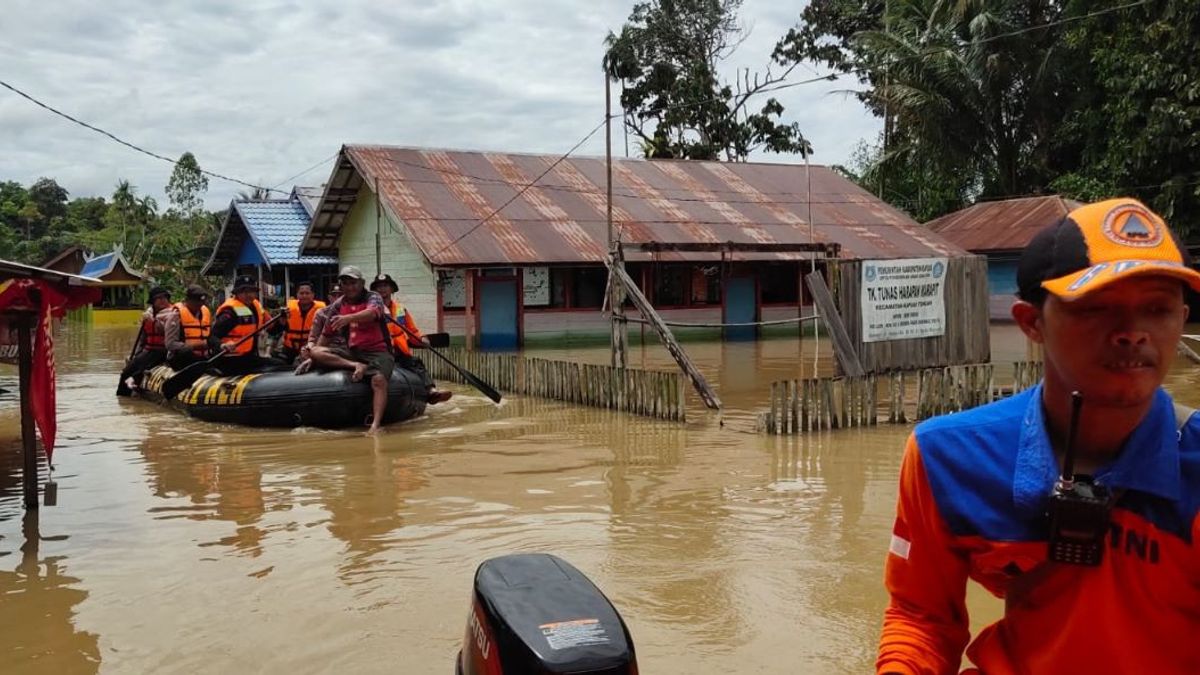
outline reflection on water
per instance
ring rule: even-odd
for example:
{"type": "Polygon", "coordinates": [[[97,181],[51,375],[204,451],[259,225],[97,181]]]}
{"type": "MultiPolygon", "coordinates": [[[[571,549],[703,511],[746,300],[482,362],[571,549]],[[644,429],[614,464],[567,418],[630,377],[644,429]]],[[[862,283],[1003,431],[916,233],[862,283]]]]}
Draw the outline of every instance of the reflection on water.
{"type": "Polygon", "coordinates": [[[47,536],[40,531],[38,511],[32,511],[17,519],[21,523],[19,551],[11,550],[18,537],[7,537],[0,552],[0,651],[4,656],[4,672],[93,673],[98,671],[100,664],[97,634],[77,629],[73,620],[76,606],[88,597],[88,592],[80,588],[81,580],[67,574],[69,567],[64,556],[45,555],[41,553],[42,541],[64,541],[67,535],[47,536]]]}
{"type": "MultiPolygon", "coordinates": [[[[535,399],[507,398],[499,407],[461,387],[454,400],[373,440],[354,432],[255,430],[206,424],[137,400],[115,400],[111,386],[134,329],[98,329],[60,334],[60,447],[56,456],[60,506],[41,510],[39,523],[22,520],[17,446],[0,451],[0,636],[6,647],[4,672],[57,673],[92,672],[449,672],[462,635],[474,569],[484,559],[505,553],[543,551],[561,555],[591,576],[627,618],[644,673],[830,673],[870,671],[884,602],[882,563],[892,521],[899,456],[908,428],[886,427],[777,439],[746,433],[772,379],[830,373],[828,346],[785,340],[732,344],[688,344],[689,353],[719,389],[728,409],[720,419],[694,406],[686,426],[535,399]]],[[[602,363],[609,357],[602,348],[549,350],[538,355],[602,363]]],[[[19,434],[14,401],[0,396],[0,435],[14,440],[19,434]]],[[[655,346],[631,354],[635,366],[669,368],[669,356],[655,346]]],[[[1025,345],[1001,328],[996,360],[1021,359],[1025,345]]],[[[982,622],[999,614],[998,602],[972,596],[973,621],[982,622]]]]}

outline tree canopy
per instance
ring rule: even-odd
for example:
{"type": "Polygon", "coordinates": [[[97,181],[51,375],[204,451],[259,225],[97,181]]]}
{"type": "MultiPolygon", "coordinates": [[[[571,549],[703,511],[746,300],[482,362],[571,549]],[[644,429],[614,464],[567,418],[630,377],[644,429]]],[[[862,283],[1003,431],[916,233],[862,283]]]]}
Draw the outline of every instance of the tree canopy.
{"type": "Polygon", "coordinates": [[[218,215],[204,209],[204,199],[207,183],[193,155],[186,152],[180,159],[165,189],[171,206],[161,213],[157,202],[126,180],[118,181],[110,198],[82,197],[71,199],[68,191],[51,178],[41,178],[27,187],[12,181],[0,182],[0,257],[39,266],[70,245],[80,245],[96,253],[104,253],[118,246],[134,268],[145,271],[159,284],[179,293],[186,284],[196,280],[215,243],[219,224],[218,215]]]}
{"type": "Polygon", "coordinates": [[[862,148],[849,172],[887,200],[910,210],[923,221],[977,200],[1055,193],[1086,200],[1129,194],[1143,199],[1183,232],[1200,226],[1200,56],[1193,46],[1200,31],[1200,6],[1188,0],[1149,0],[1134,7],[1124,0],[979,0],[955,2],[940,0],[812,0],[801,12],[798,24],[778,42],[774,57],[783,66],[809,60],[857,79],[856,96],[884,122],[883,138],[862,148]]]}
{"type": "Polygon", "coordinates": [[[783,106],[774,98],[768,98],[758,108],[754,98],[783,81],[795,66],[785,66],[782,73],[741,73],[733,84],[721,82],[719,68],[741,44],[747,34],[736,17],[743,0],[651,0],[636,4],[620,34],[608,34],[603,66],[608,76],[623,83],[620,98],[628,128],[639,137],[644,156],[651,157],[740,161],[757,149],[780,153],[811,153],[811,147],[796,123],[783,123],[783,106]]]}

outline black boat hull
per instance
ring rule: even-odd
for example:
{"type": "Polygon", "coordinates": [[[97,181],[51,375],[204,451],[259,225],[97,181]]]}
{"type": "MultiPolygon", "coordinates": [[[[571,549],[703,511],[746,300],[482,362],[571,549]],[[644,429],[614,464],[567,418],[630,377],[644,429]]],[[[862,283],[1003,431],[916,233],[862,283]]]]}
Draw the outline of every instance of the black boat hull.
{"type": "MultiPolygon", "coordinates": [[[[336,429],[366,425],[371,414],[372,392],[369,382],[350,382],[348,371],[309,372],[300,376],[286,370],[241,376],[204,376],[168,404],[204,421],[262,427],[291,428],[301,426],[336,429]]],[[[419,376],[403,368],[395,368],[389,382],[388,403],[382,423],[387,424],[405,420],[423,414],[426,404],[427,392],[419,376]]],[[[161,403],[167,403],[161,393],[162,384],[176,372],[164,365],[149,370],[142,379],[141,397],[161,403]]]]}

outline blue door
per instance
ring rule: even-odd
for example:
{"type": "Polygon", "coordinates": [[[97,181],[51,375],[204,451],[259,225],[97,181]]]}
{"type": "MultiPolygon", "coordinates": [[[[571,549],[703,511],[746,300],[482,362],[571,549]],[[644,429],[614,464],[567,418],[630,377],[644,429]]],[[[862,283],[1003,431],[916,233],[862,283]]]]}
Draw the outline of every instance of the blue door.
{"type": "Polygon", "coordinates": [[[480,349],[500,351],[518,349],[518,331],[517,316],[518,288],[516,279],[497,280],[484,278],[479,280],[480,286],[479,295],[480,349]]]}
{"type": "MultiPolygon", "coordinates": [[[[725,297],[725,323],[749,323],[758,321],[757,282],[753,277],[731,277],[726,280],[725,297]]],[[[731,341],[751,341],[756,339],[758,332],[756,326],[724,328],[724,339],[731,341]]]]}

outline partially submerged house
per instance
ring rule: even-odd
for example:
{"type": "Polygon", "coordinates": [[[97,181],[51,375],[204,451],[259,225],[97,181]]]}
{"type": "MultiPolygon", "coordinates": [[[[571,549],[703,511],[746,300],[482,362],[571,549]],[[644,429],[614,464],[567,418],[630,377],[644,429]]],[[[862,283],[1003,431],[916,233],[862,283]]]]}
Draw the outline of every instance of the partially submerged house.
{"type": "Polygon", "coordinates": [[[1077,202],[1055,195],[976,203],[964,209],[945,215],[926,223],[926,227],[952,243],[972,253],[984,255],[987,259],[990,316],[994,320],[1011,320],[1011,308],[1017,289],[1016,270],[1021,251],[1040,230],[1057,222],[1081,204],[1077,202]]]}
{"type": "MultiPolygon", "coordinates": [[[[350,145],[342,148],[302,241],[302,256],[336,256],[341,264],[357,265],[369,276],[383,271],[397,279],[401,298],[423,326],[465,336],[472,345],[505,350],[535,339],[608,335],[608,322],[602,314],[607,276],[604,262],[608,245],[605,159],[350,145]]],[[[741,247],[823,243],[841,259],[891,259],[965,255],[962,251],[827,167],[780,164],[618,159],[613,162],[613,217],[615,233],[625,247],[628,272],[666,319],[699,323],[746,322],[795,317],[810,303],[800,274],[826,266],[820,257],[807,252],[758,250],[727,252],[686,250],[691,244],[735,244],[741,247]]]]}
{"type": "Polygon", "coordinates": [[[220,276],[231,283],[238,274],[248,274],[258,279],[266,294],[286,298],[294,293],[295,284],[302,281],[315,283],[318,295],[324,298],[335,279],[337,258],[326,255],[302,255],[299,248],[308,228],[315,204],[313,197],[321,188],[295,187],[288,199],[234,200],[229,207],[212,254],[202,270],[202,274],[220,276]]]}

